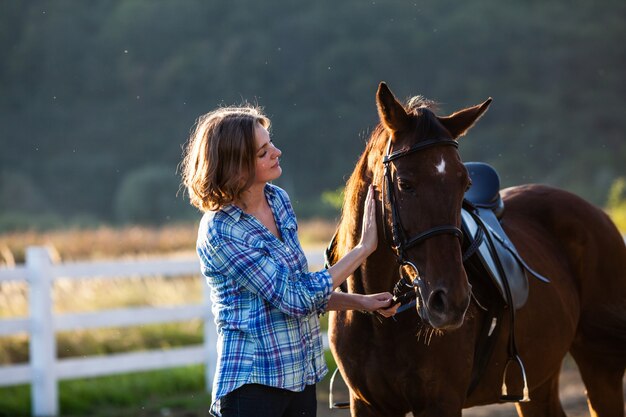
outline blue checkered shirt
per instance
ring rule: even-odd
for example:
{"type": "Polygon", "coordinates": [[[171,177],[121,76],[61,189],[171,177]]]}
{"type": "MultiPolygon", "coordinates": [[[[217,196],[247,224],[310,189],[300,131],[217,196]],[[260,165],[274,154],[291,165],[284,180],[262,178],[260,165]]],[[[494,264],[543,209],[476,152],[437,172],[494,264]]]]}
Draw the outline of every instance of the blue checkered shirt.
{"type": "Polygon", "coordinates": [[[318,315],[324,311],[332,290],[332,279],[327,270],[313,273],[309,272],[306,258],[298,240],[296,219],[286,191],[268,183],[265,188],[265,195],[273,213],[282,241],[276,237],[254,217],[247,214],[233,204],[217,211],[205,213],[200,223],[197,246],[203,273],[211,291],[212,308],[218,333],[218,358],[212,392],[213,397],[211,412],[219,416],[219,399],[244,384],[256,383],[301,392],[306,386],[320,381],[327,371],[323,355],[323,346],[318,315]]]}

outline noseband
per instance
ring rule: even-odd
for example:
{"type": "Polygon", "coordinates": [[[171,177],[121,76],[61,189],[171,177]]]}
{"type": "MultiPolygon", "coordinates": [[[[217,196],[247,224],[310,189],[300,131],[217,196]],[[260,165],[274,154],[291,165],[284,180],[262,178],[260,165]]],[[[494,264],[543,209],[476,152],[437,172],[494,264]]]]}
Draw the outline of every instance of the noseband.
{"type": "Polygon", "coordinates": [[[397,260],[400,266],[400,279],[394,288],[394,298],[400,302],[404,302],[404,298],[412,295],[406,291],[412,289],[419,291],[419,272],[416,266],[405,258],[406,251],[432,237],[443,234],[452,234],[461,240],[464,234],[458,227],[451,225],[438,225],[411,237],[407,237],[405,230],[402,225],[395,196],[394,184],[390,166],[393,161],[414,153],[436,146],[453,146],[458,149],[458,142],[451,139],[433,139],[420,142],[408,149],[400,150],[390,153],[392,142],[390,137],[386,149],[386,154],[383,159],[384,170],[382,211],[383,223],[383,232],[386,240],[389,244],[389,238],[387,234],[387,229],[384,225],[387,218],[387,204],[391,212],[391,240],[390,245],[395,252],[397,260]],[[402,269],[407,266],[414,270],[416,276],[413,281],[407,280],[402,269]]]}

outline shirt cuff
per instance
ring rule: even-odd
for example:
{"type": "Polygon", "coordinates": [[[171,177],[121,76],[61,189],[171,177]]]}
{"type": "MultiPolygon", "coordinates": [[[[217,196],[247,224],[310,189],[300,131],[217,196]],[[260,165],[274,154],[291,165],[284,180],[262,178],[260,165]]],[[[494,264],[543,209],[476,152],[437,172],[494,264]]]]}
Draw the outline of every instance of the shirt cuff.
{"type": "Polygon", "coordinates": [[[322,285],[323,289],[316,298],[316,310],[318,315],[323,315],[326,311],[327,305],[333,290],[333,281],[331,276],[327,269],[324,269],[316,273],[319,280],[322,285]]]}

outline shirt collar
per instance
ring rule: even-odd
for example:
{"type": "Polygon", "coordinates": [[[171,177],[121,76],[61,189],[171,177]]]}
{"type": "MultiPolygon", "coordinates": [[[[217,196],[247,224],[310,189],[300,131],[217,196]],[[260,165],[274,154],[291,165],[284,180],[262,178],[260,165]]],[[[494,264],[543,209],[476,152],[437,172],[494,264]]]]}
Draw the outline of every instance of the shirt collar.
{"type": "Polygon", "coordinates": [[[235,221],[239,221],[240,218],[243,213],[243,211],[238,207],[232,204],[222,207],[221,211],[228,215],[235,221]]]}
{"type": "MultiPolygon", "coordinates": [[[[229,204],[221,209],[224,213],[228,215],[235,221],[239,221],[241,217],[244,212],[241,208],[233,204],[229,204]]],[[[270,203],[271,208],[274,204],[275,195],[276,197],[275,191],[270,184],[266,184],[264,188],[264,192],[266,197],[270,203]]]]}

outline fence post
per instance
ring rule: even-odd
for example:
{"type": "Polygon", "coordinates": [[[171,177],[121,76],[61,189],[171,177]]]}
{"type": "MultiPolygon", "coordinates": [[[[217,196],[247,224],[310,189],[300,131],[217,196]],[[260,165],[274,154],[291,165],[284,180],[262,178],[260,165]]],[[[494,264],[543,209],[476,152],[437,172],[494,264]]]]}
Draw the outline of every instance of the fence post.
{"type": "Polygon", "coordinates": [[[210,287],[203,281],[203,304],[204,308],[203,312],[204,332],[204,346],[206,359],[205,378],[206,388],[207,392],[212,392],[212,387],[213,379],[216,367],[217,358],[216,343],[217,334],[211,310],[210,287]]]}
{"type": "Polygon", "coordinates": [[[52,291],[53,277],[51,273],[51,260],[49,250],[44,247],[28,247],[26,251],[26,263],[30,294],[29,299],[31,328],[29,348],[32,371],[31,396],[32,410],[33,416],[58,416],[58,391],[55,365],[56,359],[56,345],[53,314],[52,291]]]}

